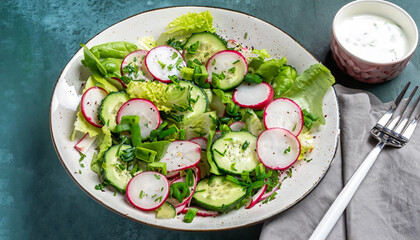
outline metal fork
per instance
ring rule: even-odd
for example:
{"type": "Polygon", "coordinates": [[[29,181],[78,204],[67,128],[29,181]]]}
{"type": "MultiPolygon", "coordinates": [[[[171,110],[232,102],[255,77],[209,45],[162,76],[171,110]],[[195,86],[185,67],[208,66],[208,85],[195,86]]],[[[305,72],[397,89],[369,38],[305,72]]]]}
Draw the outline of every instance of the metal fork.
{"type": "Polygon", "coordinates": [[[420,95],[416,100],[409,108],[409,104],[418,89],[417,85],[410,95],[407,101],[402,101],[405,94],[411,83],[409,82],[392,105],[391,107],[371,130],[371,135],[380,142],[375,146],[362,163],[341,192],[331,206],[309,239],[312,240],[325,239],[347,206],[352,197],[374,163],[382,149],[387,145],[395,147],[402,147],[408,142],[414,131],[420,119],[420,112],[417,116],[413,117],[416,108],[420,100],[420,95]]]}

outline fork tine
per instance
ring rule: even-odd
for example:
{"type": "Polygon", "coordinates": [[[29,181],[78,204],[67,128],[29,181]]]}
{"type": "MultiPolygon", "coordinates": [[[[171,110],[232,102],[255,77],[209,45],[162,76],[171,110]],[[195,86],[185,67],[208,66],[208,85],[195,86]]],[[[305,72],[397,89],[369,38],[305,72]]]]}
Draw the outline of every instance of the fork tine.
{"type": "MultiPolygon", "coordinates": [[[[401,124],[402,118],[401,118],[407,109],[408,106],[416,92],[418,88],[418,86],[417,85],[411,93],[407,101],[403,103],[402,110],[393,114],[393,120],[388,124],[387,128],[391,130],[395,130],[396,127],[401,124]]],[[[413,108],[412,111],[414,110],[413,108]]],[[[411,116],[411,113],[410,114],[411,116]]]]}
{"type": "Polygon", "coordinates": [[[420,101],[420,95],[415,102],[413,104],[409,112],[399,123],[395,131],[398,134],[403,134],[405,130],[406,130],[408,126],[408,122],[411,117],[413,114],[417,106],[420,101]]]}
{"type": "Polygon", "coordinates": [[[394,113],[397,108],[398,107],[406,92],[411,83],[412,82],[408,82],[395,101],[392,105],[391,107],[382,117],[377,123],[376,126],[380,128],[386,127],[394,113]]]}
{"type": "Polygon", "coordinates": [[[402,137],[406,139],[408,141],[414,132],[417,125],[419,121],[420,117],[420,113],[419,113],[416,118],[412,119],[409,124],[408,124],[404,130],[403,134],[402,132],[402,137]]]}

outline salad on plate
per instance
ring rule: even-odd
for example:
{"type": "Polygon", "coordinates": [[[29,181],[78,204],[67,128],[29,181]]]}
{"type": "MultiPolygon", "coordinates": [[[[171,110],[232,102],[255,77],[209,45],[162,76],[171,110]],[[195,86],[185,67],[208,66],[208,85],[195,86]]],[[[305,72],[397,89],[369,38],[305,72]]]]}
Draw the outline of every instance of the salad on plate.
{"type": "Polygon", "coordinates": [[[300,74],[288,64],[286,58],[276,59],[258,45],[251,48],[243,47],[238,41],[217,35],[210,11],[198,13],[189,13],[176,18],[156,40],[149,36],[144,36],[134,43],[123,41],[105,43],[89,48],[82,44],[84,55],[82,62],[92,73],[85,84],[71,139],[76,142],[76,136],[84,135],[74,146],[83,158],[94,143],[98,146],[91,162],[91,170],[98,174],[98,184],[95,188],[102,190],[107,187],[125,195],[129,202],[140,211],[155,211],[158,219],[172,218],[185,213],[184,222],[191,222],[195,216],[207,217],[214,216],[243,208],[248,209],[260,203],[267,203],[276,197],[283,181],[292,177],[292,165],[297,161],[311,161],[311,151],[315,148],[311,133],[325,122],[322,107],[323,95],[335,81],[330,72],[323,64],[314,64],[300,74]]]}

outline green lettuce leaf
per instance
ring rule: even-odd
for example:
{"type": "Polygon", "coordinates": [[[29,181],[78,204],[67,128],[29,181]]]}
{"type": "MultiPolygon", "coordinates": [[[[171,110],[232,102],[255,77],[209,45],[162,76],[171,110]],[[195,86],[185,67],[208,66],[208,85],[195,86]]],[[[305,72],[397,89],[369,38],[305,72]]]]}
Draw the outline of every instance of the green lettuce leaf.
{"type": "Polygon", "coordinates": [[[307,69],[300,75],[295,80],[293,85],[286,93],[281,96],[287,98],[294,100],[301,108],[301,109],[305,109],[309,112],[319,117],[318,121],[322,124],[326,124],[322,110],[322,106],[323,98],[327,90],[335,83],[335,79],[329,70],[322,64],[318,63],[311,66],[307,69]]]}
{"type": "Polygon", "coordinates": [[[185,87],[181,87],[175,84],[167,84],[156,81],[141,82],[137,81],[131,81],[127,86],[127,92],[131,98],[140,98],[149,100],[155,104],[159,111],[163,111],[167,113],[175,110],[176,112],[175,106],[179,108],[187,108],[189,105],[189,95],[190,89],[185,87]]]}
{"type": "Polygon", "coordinates": [[[175,39],[178,41],[184,42],[187,37],[193,33],[208,31],[209,32],[215,32],[215,28],[213,26],[213,18],[209,11],[197,13],[191,13],[185,14],[177,18],[166,26],[167,31],[161,34],[161,35],[157,41],[157,45],[165,45],[167,41],[171,39],[175,39]]]}
{"type": "Polygon", "coordinates": [[[287,59],[284,57],[281,59],[272,59],[261,64],[257,70],[256,68],[255,74],[259,75],[265,82],[270,83],[271,83],[273,79],[277,76],[283,66],[287,63],[287,59]]]}
{"type": "Polygon", "coordinates": [[[85,134],[89,132],[89,136],[92,137],[96,136],[102,132],[101,128],[98,128],[91,125],[84,117],[81,111],[78,111],[76,117],[77,115],[76,120],[74,124],[74,129],[75,131],[79,131],[85,134]]]}
{"type": "Polygon", "coordinates": [[[295,80],[297,76],[297,74],[296,70],[292,67],[288,65],[281,67],[279,74],[273,79],[272,84],[274,92],[274,99],[278,98],[292,87],[295,80]]]}
{"type": "Polygon", "coordinates": [[[149,36],[145,37],[143,37],[137,41],[137,43],[140,47],[140,49],[148,51],[157,46],[157,44],[153,37],[149,36]]]}
{"type": "Polygon", "coordinates": [[[101,136],[98,154],[93,156],[91,163],[91,170],[98,174],[102,173],[101,172],[102,165],[104,153],[112,146],[112,139],[110,130],[106,127],[102,127],[102,129],[103,134],[101,136]]]}

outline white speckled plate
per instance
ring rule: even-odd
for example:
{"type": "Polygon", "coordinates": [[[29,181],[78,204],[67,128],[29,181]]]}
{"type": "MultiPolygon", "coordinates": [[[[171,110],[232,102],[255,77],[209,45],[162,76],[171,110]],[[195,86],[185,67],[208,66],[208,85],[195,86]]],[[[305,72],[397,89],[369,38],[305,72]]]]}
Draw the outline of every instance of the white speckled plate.
{"type": "MultiPolygon", "coordinates": [[[[219,216],[205,218],[197,217],[189,224],[182,222],[183,216],[179,216],[174,219],[166,220],[155,219],[155,212],[144,212],[133,208],[122,193],[114,196],[114,192],[108,189],[104,192],[99,191],[94,188],[99,182],[97,175],[89,169],[93,148],[88,153],[86,158],[82,161],[84,168],[79,164],[80,156],[74,148],[76,141],[72,142],[69,139],[75,119],[76,109],[80,100],[83,82],[87,80],[90,74],[89,70],[81,65],[80,61],[84,56],[81,48],[69,62],[62,72],[56,84],[52,98],[50,113],[50,123],[52,139],[61,162],[75,182],[90,196],[108,208],[135,221],[163,228],[192,231],[205,231],[229,229],[251,225],[265,220],[288,209],[308,194],[319,182],[328,170],[336,150],[339,133],[339,120],[337,100],[333,88],[329,89],[324,98],[323,110],[326,116],[326,124],[315,132],[315,148],[311,154],[312,162],[299,161],[294,165],[292,178],[285,181],[275,200],[264,204],[260,204],[248,210],[242,209],[219,216]]],[[[201,7],[174,7],[145,12],[131,17],[109,27],[94,37],[86,44],[89,48],[98,44],[122,40],[134,42],[141,36],[152,36],[156,38],[163,32],[166,25],[178,16],[191,12],[198,12],[209,10],[214,18],[214,23],[218,34],[229,39],[235,39],[247,46],[253,46],[257,48],[265,48],[274,57],[278,58],[286,56],[289,63],[297,69],[298,73],[302,72],[312,64],[317,63],[316,59],[291,37],[279,29],[268,23],[254,17],[238,12],[224,9],[201,7]],[[247,39],[243,38],[247,31],[247,39]]]]}

